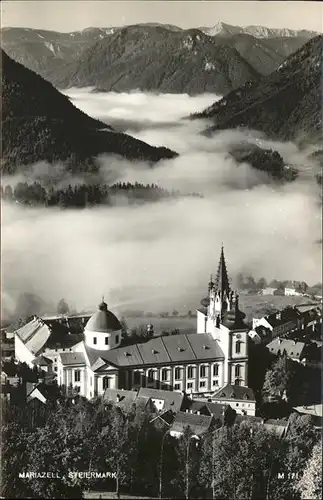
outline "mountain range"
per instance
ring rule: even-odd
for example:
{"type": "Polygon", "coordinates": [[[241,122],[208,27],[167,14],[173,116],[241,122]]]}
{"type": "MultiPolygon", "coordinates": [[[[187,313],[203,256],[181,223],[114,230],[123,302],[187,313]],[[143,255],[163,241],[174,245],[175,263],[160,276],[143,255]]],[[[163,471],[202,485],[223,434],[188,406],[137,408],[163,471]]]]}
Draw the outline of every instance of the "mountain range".
{"type": "Polygon", "coordinates": [[[185,30],[175,26],[149,23],[123,27],[101,28],[89,28],[78,32],[62,33],[24,28],[3,28],[2,33],[2,46],[11,57],[27,67],[35,71],[59,88],[80,87],[92,86],[100,90],[123,92],[134,90],[197,94],[205,92],[211,92],[223,95],[249,81],[257,82],[280,66],[285,58],[300,47],[316,33],[306,31],[276,30],[260,27],[241,28],[222,23],[211,28],[191,29],[185,30]]]}
{"type": "Polygon", "coordinates": [[[71,169],[80,170],[96,169],[95,157],[104,153],[118,155],[131,160],[146,160],[150,162],[155,162],[163,158],[172,158],[177,154],[166,148],[153,147],[128,135],[116,132],[110,127],[104,123],[91,118],[73,105],[68,98],[62,94],[40,76],[11,59],[6,53],[2,50],[2,151],[1,166],[2,172],[14,173],[18,166],[32,164],[43,159],[50,163],[58,161],[67,162],[71,169]]]}
{"type": "Polygon", "coordinates": [[[297,51],[291,55],[272,73],[262,78],[261,82],[249,82],[233,91],[200,113],[194,114],[192,118],[212,119],[213,124],[207,131],[208,135],[222,129],[243,128],[253,129],[263,132],[270,137],[282,140],[295,140],[301,144],[314,143],[321,143],[322,139],[322,53],[323,35],[313,38],[297,51]]]}

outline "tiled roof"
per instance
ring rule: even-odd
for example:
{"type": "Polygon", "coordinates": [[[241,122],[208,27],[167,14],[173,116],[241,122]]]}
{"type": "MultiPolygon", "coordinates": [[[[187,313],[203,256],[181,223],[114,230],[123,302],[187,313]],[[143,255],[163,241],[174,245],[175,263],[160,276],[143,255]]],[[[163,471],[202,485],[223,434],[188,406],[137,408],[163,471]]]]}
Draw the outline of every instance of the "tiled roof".
{"type": "Polygon", "coordinates": [[[155,389],[145,388],[140,388],[138,395],[138,397],[142,397],[149,398],[152,400],[163,400],[164,404],[162,409],[163,411],[168,410],[172,410],[173,412],[177,412],[181,409],[184,399],[184,395],[181,393],[173,391],[167,391],[155,389]]]}
{"type": "Polygon", "coordinates": [[[41,355],[37,357],[31,362],[34,364],[40,366],[48,366],[52,364],[52,360],[42,355],[41,355]]]}
{"type": "Polygon", "coordinates": [[[297,342],[289,339],[282,339],[276,338],[268,344],[267,347],[272,354],[277,354],[279,350],[283,354],[285,350],[287,356],[296,358],[301,359],[301,355],[302,355],[305,347],[305,343],[301,342],[297,342]]]}
{"type": "Polygon", "coordinates": [[[252,389],[244,386],[233,385],[227,384],[221,389],[215,392],[211,397],[211,399],[223,399],[244,400],[255,401],[255,397],[252,389]]]}
{"type": "Polygon", "coordinates": [[[297,411],[299,413],[322,417],[322,412],[323,404],[321,403],[319,404],[315,404],[307,406],[302,406],[294,407],[293,409],[297,411]]]}
{"type": "Polygon", "coordinates": [[[79,352],[69,352],[65,353],[60,353],[60,355],[61,361],[64,366],[75,365],[85,365],[86,361],[83,353],[79,352]]]}
{"type": "Polygon", "coordinates": [[[213,418],[212,416],[192,414],[183,412],[178,412],[175,417],[174,421],[171,427],[171,431],[181,433],[185,432],[185,428],[189,427],[194,434],[198,436],[209,430],[213,418]]]}
{"type": "Polygon", "coordinates": [[[39,318],[36,317],[15,332],[22,341],[26,346],[28,350],[36,355],[41,351],[44,345],[45,345],[51,334],[49,327],[39,318]]]}
{"type": "Polygon", "coordinates": [[[265,317],[267,321],[272,327],[276,327],[287,323],[291,321],[293,321],[299,318],[300,314],[298,310],[294,308],[287,308],[279,312],[273,313],[265,317]]]}
{"type": "Polygon", "coordinates": [[[245,415],[236,414],[234,422],[234,424],[248,423],[251,424],[264,424],[264,419],[261,417],[260,417],[245,415]]]}
{"type": "Polygon", "coordinates": [[[210,334],[199,334],[193,335],[181,334],[170,336],[156,337],[144,343],[121,347],[105,351],[101,351],[85,346],[85,347],[91,366],[99,356],[108,363],[118,367],[137,366],[145,366],[171,363],[192,362],[198,359],[206,360],[223,359],[224,355],[218,343],[214,340],[210,334]]]}
{"type": "Polygon", "coordinates": [[[103,401],[106,402],[123,403],[121,404],[129,403],[133,403],[136,401],[138,393],[136,391],[132,391],[117,389],[106,389],[103,396],[103,401]]]}
{"type": "Polygon", "coordinates": [[[190,400],[185,407],[185,408],[194,413],[200,412],[200,414],[209,415],[209,416],[213,415],[216,419],[221,418],[225,412],[229,407],[229,405],[219,403],[205,402],[207,401],[190,400]]]}

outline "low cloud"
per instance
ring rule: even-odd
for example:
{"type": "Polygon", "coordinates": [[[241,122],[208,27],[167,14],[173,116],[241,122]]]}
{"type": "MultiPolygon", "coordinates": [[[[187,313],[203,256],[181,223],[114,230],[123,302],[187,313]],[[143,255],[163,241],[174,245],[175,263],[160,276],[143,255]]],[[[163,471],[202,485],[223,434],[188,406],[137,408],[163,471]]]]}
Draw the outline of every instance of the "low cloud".
{"type": "MultiPolygon", "coordinates": [[[[152,144],[168,146],[182,154],[176,159],[161,162],[151,169],[143,162],[135,163],[104,156],[100,158],[102,178],[110,182],[129,182],[156,183],[168,189],[179,189],[184,192],[201,192],[204,199],[187,197],[176,201],[167,201],[135,207],[127,206],[93,208],[82,211],[33,208],[4,204],[2,231],[2,267],[5,308],[11,311],[16,298],[22,291],[31,291],[48,302],[54,303],[64,296],[77,309],[93,307],[104,293],[112,307],[139,306],[147,310],[160,310],[174,306],[193,307],[204,293],[209,275],[216,270],[221,242],[224,242],[230,275],[245,271],[269,278],[304,280],[311,284],[321,280],[321,246],[314,242],[321,238],[321,209],[317,202],[318,190],[313,173],[314,165],[307,160],[308,152],[300,152],[293,143],[274,143],[256,132],[223,131],[210,139],[200,135],[206,123],[185,120],[181,118],[210,104],[218,97],[209,95],[194,97],[171,95],[95,93],[84,89],[68,92],[74,104],[93,116],[106,122],[118,128],[152,144]],[[302,173],[296,182],[277,187],[264,172],[257,171],[247,164],[239,165],[227,154],[231,144],[247,140],[266,147],[273,147],[281,153],[286,161],[298,167],[302,173]]],[[[42,178],[42,168],[48,177],[47,165],[33,167],[42,178]]]]}

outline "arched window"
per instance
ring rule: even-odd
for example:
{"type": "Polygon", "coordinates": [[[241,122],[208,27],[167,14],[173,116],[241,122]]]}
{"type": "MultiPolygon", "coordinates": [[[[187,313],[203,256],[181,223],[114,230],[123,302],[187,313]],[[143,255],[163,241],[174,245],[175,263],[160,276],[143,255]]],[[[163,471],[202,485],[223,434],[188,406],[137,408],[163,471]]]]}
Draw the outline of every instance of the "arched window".
{"type": "Polygon", "coordinates": [[[241,350],[241,343],[242,343],[241,341],[237,341],[235,346],[235,350],[236,354],[240,354],[241,350]]]}
{"type": "Polygon", "coordinates": [[[135,371],[134,374],[134,382],[135,384],[139,384],[140,382],[140,377],[141,373],[139,371],[135,371]]]}
{"type": "Polygon", "coordinates": [[[213,366],[213,375],[214,377],[219,375],[219,366],[220,365],[216,364],[214,365],[213,366]]]}
{"type": "Polygon", "coordinates": [[[181,377],[181,369],[180,367],[176,367],[175,370],[175,380],[179,380],[181,377]]]}
{"type": "Polygon", "coordinates": [[[163,370],[162,368],[162,381],[167,381],[168,379],[168,369],[164,368],[163,370]]]}
{"type": "Polygon", "coordinates": [[[188,368],[187,375],[188,379],[190,379],[194,378],[194,367],[190,366],[188,368]]]}
{"type": "Polygon", "coordinates": [[[235,377],[240,377],[241,373],[241,365],[235,365],[235,377]]]}
{"type": "Polygon", "coordinates": [[[151,369],[149,369],[148,372],[148,377],[149,381],[152,381],[154,378],[154,371],[151,369]]]}

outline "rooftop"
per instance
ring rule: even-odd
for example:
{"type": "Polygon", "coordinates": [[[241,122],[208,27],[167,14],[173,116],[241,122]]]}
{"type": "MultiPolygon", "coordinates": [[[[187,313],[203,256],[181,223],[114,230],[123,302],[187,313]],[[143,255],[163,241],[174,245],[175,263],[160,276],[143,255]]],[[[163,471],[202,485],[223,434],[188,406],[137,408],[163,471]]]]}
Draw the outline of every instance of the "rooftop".
{"type": "Polygon", "coordinates": [[[288,339],[276,338],[268,344],[267,347],[271,353],[276,354],[280,351],[281,354],[285,354],[290,357],[301,359],[301,355],[304,354],[305,342],[299,342],[288,339]]]}
{"type": "Polygon", "coordinates": [[[155,389],[145,388],[140,388],[138,395],[138,397],[142,397],[149,398],[153,401],[156,400],[161,400],[164,402],[162,410],[172,410],[173,412],[177,412],[181,409],[183,402],[185,396],[181,393],[173,391],[167,391],[155,389]]]}
{"type": "Polygon", "coordinates": [[[110,364],[117,367],[134,366],[153,366],[176,362],[193,362],[199,360],[204,360],[223,359],[224,355],[220,347],[210,334],[188,335],[190,334],[179,334],[179,335],[155,337],[146,342],[117,348],[105,351],[94,349],[85,345],[85,349],[92,366],[97,358],[101,358],[110,364]]]}
{"type": "Polygon", "coordinates": [[[223,399],[244,400],[255,401],[255,397],[252,389],[244,386],[233,385],[227,384],[220,390],[215,392],[211,397],[211,399],[223,399]]]}
{"type": "Polygon", "coordinates": [[[85,357],[83,353],[79,352],[68,352],[66,353],[60,353],[60,357],[61,361],[64,366],[77,365],[85,365],[86,363],[85,357]]]}
{"type": "Polygon", "coordinates": [[[178,412],[175,417],[174,421],[171,427],[171,431],[178,433],[183,433],[188,426],[194,435],[199,436],[208,431],[210,427],[213,420],[212,416],[194,414],[182,412],[178,412]]]}
{"type": "Polygon", "coordinates": [[[26,346],[28,350],[36,355],[41,351],[44,346],[52,333],[49,328],[40,318],[36,317],[29,322],[25,325],[20,328],[15,332],[16,334],[26,346]]]}
{"type": "Polygon", "coordinates": [[[109,333],[115,331],[121,330],[122,326],[117,318],[112,312],[108,310],[108,305],[104,301],[99,305],[99,309],[91,317],[84,328],[88,331],[103,333],[109,333]]]}

